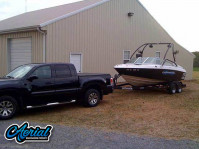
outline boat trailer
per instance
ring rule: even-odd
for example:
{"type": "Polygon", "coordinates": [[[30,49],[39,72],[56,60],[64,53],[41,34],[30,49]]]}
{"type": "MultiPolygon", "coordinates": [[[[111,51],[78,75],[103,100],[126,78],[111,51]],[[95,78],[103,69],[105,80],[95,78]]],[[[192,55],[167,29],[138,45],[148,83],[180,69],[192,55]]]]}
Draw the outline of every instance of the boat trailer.
{"type": "Polygon", "coordinates": [[[113,79],[114,89],[127,90],[139,90],[156,89],[162,89],[167,90],[170,94],[181,93],[183,88],[186,88],[186,84],[183,84],[183,83],[179,81],[167,82],[162,83],[153,85],[139,86],[132,86],[131,84],[127,83],[118,83],[118,80],[121,76],[118,74],[116,74],[113,79]]]}

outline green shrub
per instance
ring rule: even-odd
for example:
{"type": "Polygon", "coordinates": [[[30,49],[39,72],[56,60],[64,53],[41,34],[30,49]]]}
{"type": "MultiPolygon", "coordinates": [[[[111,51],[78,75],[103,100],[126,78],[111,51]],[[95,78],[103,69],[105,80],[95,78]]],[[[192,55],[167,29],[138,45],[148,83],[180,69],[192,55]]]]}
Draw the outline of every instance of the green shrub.
{"type": "Polygon", "coordinates": [[[196,57],[194,60],[194,67],[199,67],[199,52],[193,52],[193,53],[196,57]]]}
{"type": "Polygon", "coordinates": [[[199,71],[199,67],[194,67],[194,71],[199,71]]]}

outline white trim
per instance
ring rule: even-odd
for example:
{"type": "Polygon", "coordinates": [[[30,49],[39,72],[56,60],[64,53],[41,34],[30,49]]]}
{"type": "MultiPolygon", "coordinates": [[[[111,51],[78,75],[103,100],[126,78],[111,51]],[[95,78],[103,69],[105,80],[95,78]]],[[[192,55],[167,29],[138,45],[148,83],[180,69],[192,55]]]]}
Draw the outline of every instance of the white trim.
{"type": "Polygon", "coordinates": [[[102,4],[107,2],[111,0],[103,0],[101,1],[91,5],[78,10],[72,12],[56,18],[49,21],[45,22],[41,24],[40,23],[40,27],[43,27],[53,23],[62,19],[75,15],[79,13],[87,10],[102,4]]]}
{"type": "Polygon", "coordinates": [[[10,65],[10,54],[11,56],[10,52],[11,54],[9,46],[9,40],[12,38],[6,38],[6,51],[7,65],[7,73],[9,73],[11,68],[10,65]]]}
{"type": "Polygon", "coordinates": [[[43,40],[43,52],[42,50],[43,56],[43,63],[46,63],[46,32],[42,30],[40,30],[42,29],[38,27],[37,29],[39,33],[40,33],[44,36],[42,36],[43,40]]]}
{"type": "Polygon", "coordinates": [[[83,53],[81,52],[70,52],[70,64],[71,62],[71,55],[80,55],[81,56],[80,59],[81,57],[80,64],[81,62],[80,67],[81,74],[83,71],[83,53]]]}
{"type": "Polygon", "coordinates": [[[46,34],[44,32],[43,37],[43,62],[46,63],[46,34]]]}

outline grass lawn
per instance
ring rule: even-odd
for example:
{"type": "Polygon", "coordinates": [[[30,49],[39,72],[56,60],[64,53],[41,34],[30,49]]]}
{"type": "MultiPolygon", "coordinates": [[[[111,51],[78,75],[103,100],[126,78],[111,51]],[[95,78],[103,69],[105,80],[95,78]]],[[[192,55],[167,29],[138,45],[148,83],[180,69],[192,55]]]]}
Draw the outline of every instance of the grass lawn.
{"type": "MultiPolygon", "coordinates": [[[[114,94],[109,95],[104,97],[104,99],[98,107],[94,108],[85,108],[79,105],[74,104],[70,104],[56,107],[36,109],[27,111],[19,115],[14,119],[18,119],[26,121],[30,121],[41,122],[49,124],[57,124],[71,126],[77,126],[89,128],[94,128],[106,131],[110,131],[123,132],[136,135],[157,137],[171,139],[189,139],[199,141],[199,82],[195,81],[186,81],[187,87],[182,94],[169,95],[164,91],[151,90],[141,91],[129,91],[115,90],[114,94]]],[[[199,79],[199,72],[194,72],[195,79],[199,79]]]]}
{"type": "Polygon", "coordinates": [[[196,82],[199,83],[199,68],[194,68],[193,77],[196,82]]]}

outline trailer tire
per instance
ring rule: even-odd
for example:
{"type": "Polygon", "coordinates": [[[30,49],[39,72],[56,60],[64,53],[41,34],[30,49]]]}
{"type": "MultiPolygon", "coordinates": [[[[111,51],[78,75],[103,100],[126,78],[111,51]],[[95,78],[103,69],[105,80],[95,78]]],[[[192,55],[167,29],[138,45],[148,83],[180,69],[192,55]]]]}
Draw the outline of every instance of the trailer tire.
{"type": "Polygon", "coordinates": [[[177,88],[175,83],[170,83],[169,86],[168,90],[170,94],[175,94],[177,92],[177,88]]]}
{"type": "Polygon", "coordinates": [[[178,93],[182,93],[182,87],[181,83],[177,83],[176,86],[176,92],[178,93]]]}

